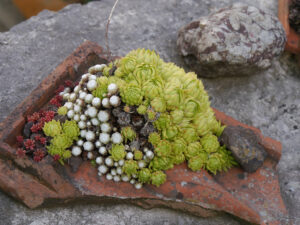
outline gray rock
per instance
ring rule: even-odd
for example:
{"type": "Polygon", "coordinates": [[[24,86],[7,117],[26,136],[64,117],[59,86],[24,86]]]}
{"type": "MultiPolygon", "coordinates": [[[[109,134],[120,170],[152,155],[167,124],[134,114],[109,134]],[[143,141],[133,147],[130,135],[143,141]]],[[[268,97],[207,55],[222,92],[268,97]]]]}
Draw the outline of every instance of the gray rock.
{"type": "Polygon", "coordinates": [[[219,138],[220,143],[228,148],[232,153],[234,157],[246,172],[254,172],[260,167],[261,167],[267,155],[265,150],[259,143],[259,139],[255,133],[251,129],[247,129],[239,126],[227,126],[224,130],[222,134],[219,138]]]}
{"type": "Polygon", "coordinates": [[[257,8],[243,4],[238,3],[230,7],[224,8],[206,17],[202,17],[198,20],[194,21],[183,27],[179,31],[177,43],[180,53],[184,56],[189,56],[184,60],[197,71],[199,76],[206,77],[229,76],[250,75],[259,71],[269,68],[274,57],[279,56],[284,49],[286,38],[284,30],[281,24],[277,18],[257,8]]]}
{"type": "MultiPolygon", "coordinates": [[[[296,60],[288,54],[283,54],[280,59],[276,59],[269,69],[260,74],[242,77],[231,77],[211,79],[202,79],[206,89],[211,97],[212,106],[244,123],[261,129],[263,134],[281,141],[283,145],[283,154],[278,166],[279,180],[285,203],[290,213],[290,217],[280,218],[283,224],[300,224],[299,212],[300,208],[300,169],[299,165],[300,157],[300,125],[300,71],[296,60]]],[[[85,40],[91,40],[105,47],[105,22],[113,4],[112,0],[102,0],[98,2],[92,2],[83,6],[77,4],[68,6],[59,12],[44,11],[38,15],[14,27],[8,32],[0,34],[0,117],[1,121],[60,63],[79,45],[85,40]]],[[[227,5],[238,1],[251,4],[277,15],[277,0],[174,0],[164,1],[150,0],[146,1],[134,0],[124,0],[119,2],[113,15],[110,26],[110,47],[114,55],[125,55],[128,51],[138,48],[146,48],[155,49],[165,61],[169,61],[190,70],[183,61],[176,48],[177,31],[182,26],[227,5]]],[[[188,225],[192,224],[207,225],[241,225],[246,223],[228,215],[222,215],[212,218],[203,218],[195,217],[185,213],[163,208],[147,210],[127,204],[118,205],[105,203],[85,204],[77,203],[49,208],[31,210],[0,192],[0,225],[38,225],[43,224],[58,225],[63,224],[90,225],[111,224],[109,225],[126,224],[134,225],[143,224],[170,224],[188,225]]]]}

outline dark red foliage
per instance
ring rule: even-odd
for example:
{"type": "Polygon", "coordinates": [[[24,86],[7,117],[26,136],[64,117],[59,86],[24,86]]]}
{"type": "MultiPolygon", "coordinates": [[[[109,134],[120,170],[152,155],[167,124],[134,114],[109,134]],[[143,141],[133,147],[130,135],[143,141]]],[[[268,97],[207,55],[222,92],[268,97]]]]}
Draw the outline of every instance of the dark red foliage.
{"type": "Polygon", "coordinates": [[[28,123],[29,122],[35,122],[39,120],[40,116],[40,114],[36,112],[32,114],[33,115],[27,116],[28,123]]]}
{"type": "Polygon", "coordinates": [[[67,80],[64,82],[65,86],[70,87],[72,88],[74,84],[73,83],[71,80],[67,80]]]}
{"type": "Polygon", "coordinates": [[[56,161],[60,159],[60,155],[57,154],[53,156],[54,161],[56,161]]]}
{"type": "Polygon", "coordinates": [[[50,100],[50,104],[54,105],[58,107],[60,107],[63,99],[62,96],[58,95],[57,95],[50,100]]]}
{"type": "Polygon", "coordinates": [[[39,140],[39,142],[43,145],[45,145],[47,141],[48,140],[44,137],[41,137],[39,140]]]}
{"type": "Polygon", "coordinates": [[[61,85],[59,87],[55,92],[56,95],[60,94],[59,93],[64,91],[64,87],[65,86],[61,85]]]}
{"type": "Polygon", "coordinates": [[[35,146],[35,141],[30,139],[26,139],[24,142],[24,145],[26,149],[28,149],[33,150],[35,146]]]}
{"type": "Polygon", "coordinates": [[[17,139],[18,144],[22,145],[21,144],[23,143],[24,139],[24,137],[20,135],[16,137],[17,139]]]}
{"type": "Polygon", "coordinates": [[[20,148],[18,148],[16,153],[18,157],[22,158],[26,155],[26,151],[24,149],[20,148]]]}
{"type": "Polygon", "coordinates": [[[40,135],[37,135],[34,137],[35,141],[39,141],[41,137],[40,135]]]}
{"type": "Polygon", "coordinates": [[[42,130],[43,126],[43,123],[37,123],[33,125],[32,124],[31,130],[33,133],[37,133],[38,131],[42,130]]]}
{"type": "MultiPolygon", "coordinates": [[[[52,121],[53,117],[54,119],[55,113],[54,111],[46,111],[45,113],[45,117],[47,117],[51,118],[52,121]]],[[[60,95],[60,97],[61,97],[61,96],[60,95]]],[[[62,101],[62,100],[61,99],[61,101],[62,101]]]]}
{"type": "Polygon", "coordinates": [[[41,149],[39,149],[35,151],[34,154],[34,161],[38,162],[42,160],[44,158],[45,154],[43,150],[41,149]]]}

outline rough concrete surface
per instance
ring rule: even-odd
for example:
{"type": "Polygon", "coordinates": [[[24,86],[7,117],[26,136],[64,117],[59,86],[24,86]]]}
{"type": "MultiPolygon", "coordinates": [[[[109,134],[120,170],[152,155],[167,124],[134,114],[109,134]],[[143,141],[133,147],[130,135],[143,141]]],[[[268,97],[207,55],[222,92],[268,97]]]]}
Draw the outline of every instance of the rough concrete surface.
{"type": "MultiPolygon", "coordinates": [[[[300,126],[300,71],[294,58],[290,54],[285,54],[278,60],[274,62],[271,68],[264,73],[248,77],[234,77],[211,79],[203,79],[206,88],[211,96],[212,106],[239,120],[244,123],[260,128],[264,134],[281,141],[283,145],[283,155],[278,167],[282,193],[291,216],[286,222],[292,224],[300,224],[300,126]]],[[[4,119],[14,108],[26,96],[67,56],[80,44],[85,40],[91,40],[104,46],[104,42],[106,20],[113,2],[109,0],[103,0],[82,6],[78,4],[68,6],[58,13],[44,11],[38,15],[14,27],[8,32],[0,34],[0,120],[4,119]]],[[[181,66],[185,66],[183,60],[179,55],[176,48],[177,31],[182,26],[200,17],[208,14],[222,7],[232,4],[235,0],[208,0],[204,1],[182,0],[156,1],[123,0],[119,2],[110,25],[110,43],[112,51],[115,55],[125,55],[129,50],[141,47],[155,49],[164,60],[174,62],[181,66]]],[[[203,219],[166,209],[144,210],[130,205],[82,204],[78,203],[66,206],[34,210],[30,210],[1,193],[0,198],[0,224],[35,224],[164,224],[246,224],[226,215],[215,218],[203,219]]],[[[275,15],[277,14],[277,0],[243,0],[241,1],[269,11],[275,15]]]]}

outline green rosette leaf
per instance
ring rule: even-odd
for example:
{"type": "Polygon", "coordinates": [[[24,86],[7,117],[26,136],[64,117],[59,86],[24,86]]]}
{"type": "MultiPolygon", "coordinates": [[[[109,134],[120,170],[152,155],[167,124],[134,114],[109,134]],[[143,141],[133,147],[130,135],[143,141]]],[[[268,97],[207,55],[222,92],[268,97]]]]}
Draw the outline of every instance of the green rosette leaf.
{"type": "Polygon", "coordinates": [[[171,156],[172,150],[172,146],[169,142],[165,140],[161,140],[157,145],[155,149],[155,152],[157,156],[162,157],[167,157],[171,156]]]}
{"type": "Polygon", "coordinates": [[[51,145],[55,146],[60,149],[64,149],[68,148],[73,144],[73,140],[65,134],[64,133],[56,136],[50,141],[51,145]]]}
{"type": "Polygon", "coordinates": [[[123,89],[119,90],[121,91],[120,93],[122,100],[124,103],[132,106],[134,105],[138,105],[142,103],[143,99],[143,93],[141,89],[137,86],[133,85],[126,85],[123,89]]]}
{"type": "Polygon", "coordinates": [[[190,143],[186,149],[184,153],[186,158],[189,160],[191,158],[198,155],[199,154],[200,154],[203,149],[200,142],[192,142],[194,143],[190,143]]]}
{"type": "Polygon", "coordinates": [[[111,158],[116,162],[122,159],[124,159],[124,158],[126,154],[124,145],[120,144],[114,144],[113,146],[112,144],[112,149],[110,150],[111,158]]]}
{"type": "Polygon", "coordinates": [[[178,165],[184,162],[185,160],[185,155],[182,153],[174,155],[172,159],[174,164],[177,165],[178,165]]]}
{"type": "Polygon", "coordinates": [[[178,155],[186,151],[187,147],[188,146],[186,142],[183,138],[178,138],[180,139],[176,139],[172,144],[173,144],[173,151],[175,155],[178,155]]]}
{"type": "Polygon", "coordinates": [[[163,170],[167,170],[173,168],[173,163],[171,158],[167,157],[161,157],[155,156],[152,160],[149,165],[149,169],[150,168],[154,171],[163,170]]]}
{"type": "Polygon", "coordinates": [[[63,131],[70,139],[74,140],[78,140],[78,137],[80,133],[80,130],[78,126],[76,121],[72,120],[70,121],[68,120],[67,119],[63,125],[63,131]]]}
{"type": "Polygon", "coordinates": [[[162,84],[160,80],[151,80],[149,81],[144,83],[143,86],[142,90],[144,93],[146,99],[152,100],[157,97],[160,97],[163,89],[162,88],[162,84]]]}
{"type": "Polygon", "coordinates": [[[143,63],[139,65],[138,65],[133,72],[133,74],[138,82],[138,83],[142,85],[143,84],[148,81],[152,79],[155,79],[156,75],[156,69],[153,65],[144,63],[143,63]]]}
{"type": "Polygon", "coordinates": [[[217,154],[213,154],[211,155],[210,155],[208,160],[206,164],[206,168],[207,170],[215,175],[216,175],[217,171],[221,171],[222,169],[222,167],[223,163],[221,157],[217,154]]]}
{"type": "Polygon", "coordinates": [[[138,168],[138,164],[137,161],[132,160],[129,160],[125,161],[125,162],[122,168],[123,172],[125,173],[129,176],[134,175],[132,174],[137,174],[137,171],[139,167],[138,168]]]}
{"type": "Polygon", "coordinates": [[[215,135],[211,134],[208,134],[206,135],[200,139],[201,145],[202,143],[203,148],[207,153],[211,153],[215,152],[219,149],[220,145],[218,139],[215,135]]]}
{"type": "Polygon", "coordinates": [[[154,98],[151,102],[151,106],[156,112],[160,112],[162,113],[166,111],[166,104],[165,100],[159,97],[154,98]]]}
{"type": "Polygon", "coordinates": [[[149,134],[148,138],[148,142],[152,144],[153,146],[157,146],[161,139],[159,134],[157,132],[153,132],[149,134]]]}
{"type": "Polygon", "coordinates": [[[189,159],[188,163],[188,167],[193,171],[198,171],[205,168],[206,163],[208,159],[208,154],[204,152],[202,152],[197,155],[189,159]]]}
{"type": "Polygon", "coordinates": [[[142,160],[143,156],[143,153],[141,151],[137,150],[135,150],[134,153],[134,159],[137,160],[142,160]]]}
{"type": "Polygon", "coordinates": [[[144,105],[139,105],[137,109],[137,112],[141,115],[145,115],[147,111],[147,107],[144,105]]]}
{"type": "Polygon", "coordinates": [[[186,127],[188,128],[183,128],[182,131],[182,137],[189,143],[197,141],[199,138],[199,137],[196,131],[193,127],[186,127]]]}
{"type": "Polygon", "coordinates": [[[57,112],[58,114],[63,116],[67,114],[68,110],[67,107],[63,106],[62,106],[58,108],[57,112]]]}
{"type": "Polygon", "coordinates": [[[198,102],[199,101],[197,101],[193,99],[190,99],[186,100],[184,107],[184,115],[189,118],[193,118],[200,110],[200,106],[198,102]]]}
{"type": "Polygon", "coordinates": [[[162,131],[162,135],[164,139],[170,140],[174,140],[174,137],[175,139],[178,133],[178,128],[175,126],[170,126],[168,127],[162,131]]]}
{"type": "Polygon", "coordinates": [[[144,183],[148,183],[150,181],[151,177],[151,170],[147,168],[143,168],[139,171],[138,176],[139,182],[144,183]]]}
{"type": "Polygon", "coordinates": [[[159,115],[161,116],[154,122],[155,127],[159,130],[161,130],[165,129],[170,126],[171,122],[170,116],[166,113],[163,113],[159,115]]]}
{"type": "Polygon", "coordinates": [[[166,179],[166,174],[164,172],[160,171],[155,171],[157,172],[152,173],[151,178],[151,183],[156,186],[158,187],[164,183],[165,183],[166,179]]]}
{"type": "Polygon", "coordinates": [[[136,137],[136,132],[129,126],[125,127],[124,126],[121,130],[121,133],[125,140],[126,143],[129,139],[129,141],[133,141],[136,137]]]}
{"type": "Polygon", "coordinates": [[[173,110],[175,111],[171,111],[170,115],[171,115],[172,122],[176,124],[180,124],[182,121],[184,117],[184,112],[181,110],[173,110]]]}
{"type": "Polygon", "coordinates": [[[50,122],[47,122],[44,124],[43,131],[46,136],[49,136],[54,137],[60,135],[62,131],[62,128],[60,122],[55,120],[51,120],[50,122]]]}

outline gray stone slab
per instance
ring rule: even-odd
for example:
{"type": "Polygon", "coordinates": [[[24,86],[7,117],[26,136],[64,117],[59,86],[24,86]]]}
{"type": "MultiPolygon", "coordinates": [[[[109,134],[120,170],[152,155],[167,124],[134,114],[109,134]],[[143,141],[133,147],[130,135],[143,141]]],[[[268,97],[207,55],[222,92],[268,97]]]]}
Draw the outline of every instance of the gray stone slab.
{"type": "MultiPolygon", "coordinates": [[[[300,71],[294,58],[288,54],[284,54],[280,59],[275,61],[270,69],[260,74],[248,77],[243,77],[208,79],[203,79],[205,86],[212,98],[212,106],[239,120],[244,123],[260,128],[264,134],[281,141],[283,145],[283,155],[278,167],[282,193],[291,215],[291,224],[300,224],[300,138],[300,71]]],[[[68,6],[58,13],[43,11],[39,15],[13,27],[9,32],[0,33],[0,121],[4,119],[41,81],[45,77],[66,57],[79,45],[85,40],[90,40],[105,46],[104,40],[106,20],[113,3],[111,0],[103,0],[82,6],[78,4],[68,6]]],[[[133,48],[146,48],[155,49],[165,60],[174,62],[181,66],[185,66],[176,49],[177,30],[185,24],[229,4],[238,1],[234,0],[176,0],[160,1],[120,0],[110,25],[110,43],[112,51],[115,55],[124,55],[133,48]]],[[[60,207],[32,210],[26,208],[3,194],[0,194],[0,224],[8,225],[13,224],[112,224],[241,224],[245,223],[226,215],[215,218],[205,219],[166,209],[159,209],[145,210],[130,205],[76,204],[60,207]]],[[[277,15],[277,0],[242,0],[241,2],[249,3],[277,15]]]]}

